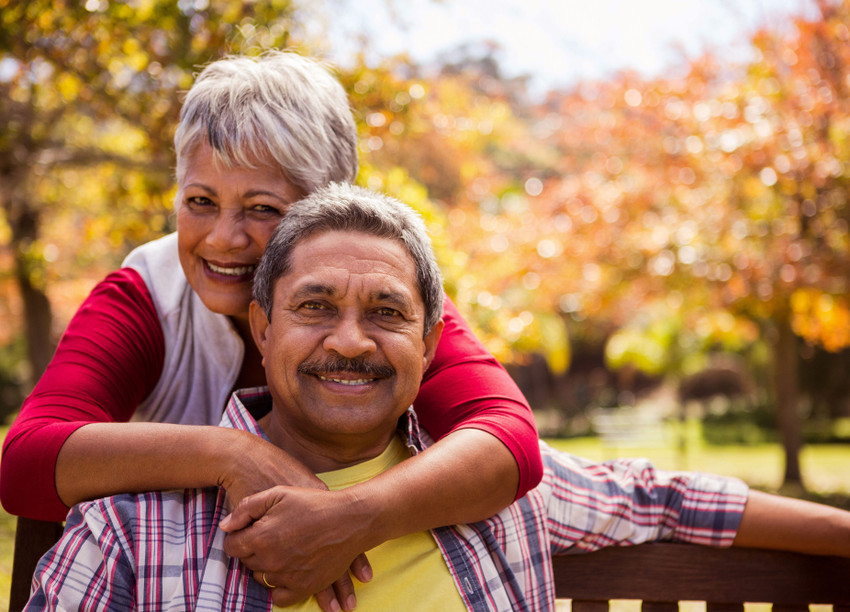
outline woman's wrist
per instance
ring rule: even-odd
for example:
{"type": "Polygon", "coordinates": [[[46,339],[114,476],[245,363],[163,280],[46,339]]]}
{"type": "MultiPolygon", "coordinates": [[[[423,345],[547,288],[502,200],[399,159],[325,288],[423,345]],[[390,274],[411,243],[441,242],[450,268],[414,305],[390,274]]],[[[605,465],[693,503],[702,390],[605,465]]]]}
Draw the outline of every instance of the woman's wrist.
{"type": "Polygon", "coordinates": [[[405,513],[399,508],[394,507],[391,497],[380,483],[376,486],[374,479],[333,493],[336,497],[335,503],[342,526],[347,524],[351,539],[358,543],[357,548],[362,552],[366,552],[386,541],[412,532],[404,527],[405,513]]]}

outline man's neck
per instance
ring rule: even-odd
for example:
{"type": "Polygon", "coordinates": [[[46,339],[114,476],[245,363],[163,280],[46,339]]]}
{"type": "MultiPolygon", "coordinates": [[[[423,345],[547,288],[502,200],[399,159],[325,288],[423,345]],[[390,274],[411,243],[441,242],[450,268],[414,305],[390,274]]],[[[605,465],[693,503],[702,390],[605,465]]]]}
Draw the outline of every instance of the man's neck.
{"type": "Polygon", "coordinates": [[[274,418],[275,410],[273,406],[268,413],[256,421],[271,442],[302,463],[315,473],[329,472],[345,468],[375,458],[387,448],[396,431],[390,431],[374,436],[370,436],[368,440],[363,436],[348,436],[324,437],[320,440],[301,435],[281,426],[279,420],[274,418]]]}

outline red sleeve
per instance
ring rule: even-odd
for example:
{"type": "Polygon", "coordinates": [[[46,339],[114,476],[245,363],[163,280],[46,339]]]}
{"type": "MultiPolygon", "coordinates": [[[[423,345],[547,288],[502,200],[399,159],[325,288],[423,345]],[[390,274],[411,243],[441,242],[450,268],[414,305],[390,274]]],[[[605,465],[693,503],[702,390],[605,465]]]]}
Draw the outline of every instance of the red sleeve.
{"type": "Polygon", "coordinates": [[[433,437],[439,438],[457,429],[472,428],[483,430],[498,438],[514,454],[519,470],[519,483],[517,498],[522,497],[539,483],[542,476],[542,467],[536,425],[528,402],[502,365],[489,353],[471,331],[447,296],[444,303],[444,329],[433,361],[425,374],[422,386],[414,404],[422,424],[433,437]]]}
{"type": "Polygon", "coordinates": [[[164,360],[164,337],[150,293],[137,272],[126,268],[110,274],[93,290],[69,324],[47,369],[23,405],[5,440],[0,468],[0,500],[7,511],[13,514],[44,520],[63,520],[68,510],[59,498],[54,484],[55,464],[60,449],[72,432],[87,423],[127,421],[159,380],[164,360]]]}

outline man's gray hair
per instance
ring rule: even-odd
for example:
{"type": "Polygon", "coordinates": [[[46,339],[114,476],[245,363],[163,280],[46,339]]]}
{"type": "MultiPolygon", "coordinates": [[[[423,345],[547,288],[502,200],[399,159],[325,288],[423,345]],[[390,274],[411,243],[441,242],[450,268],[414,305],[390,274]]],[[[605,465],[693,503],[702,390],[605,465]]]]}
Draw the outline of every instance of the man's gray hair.
{"type": "Polygon", "coordinates": [[[298,243],[311,235],[331,231],[345,231],[360,232],[400,241],[410,254],[415,265],[417,285],[425,307],[424,334],[430,332],[442,316],[443,294],[441,275],[423,219],[416,211],[392,197],[349,184],[333,183],[296,202],[284,216],[266,247],[254,277],[253,296],[271,321],[274,288],[278,279],[289,271],[293,252],[298,243]]]}
{"type": "Polygon", "coordinates": [[[357,173],[357,131],[345,90],[324,64],[292,52],[268,51],[258,57],[230,56],[211,63],[198,75],[183,104],[175,137],[178,183],[185,177],[187,159],[205,140],[213,148],[215,159],[227,167],[257,167],[264,164],[279,166],[294,185],[308,193],[331,182],[353,181],[357,173]]]}

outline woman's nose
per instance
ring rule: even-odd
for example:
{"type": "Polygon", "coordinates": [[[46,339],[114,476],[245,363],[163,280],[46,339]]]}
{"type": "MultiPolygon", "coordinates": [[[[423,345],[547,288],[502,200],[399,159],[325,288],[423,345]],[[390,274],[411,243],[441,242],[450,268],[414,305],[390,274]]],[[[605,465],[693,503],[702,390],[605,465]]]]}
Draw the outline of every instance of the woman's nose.
{"type": "Polygon", "coordinates": [[[206,239],[209,244],[220,251],[225,252],[243,249],[247,247],[250,243],[250,238],[244,228],[243,220],[236,215],[223,213],[218,216],[208,234],[206,239]]]}

